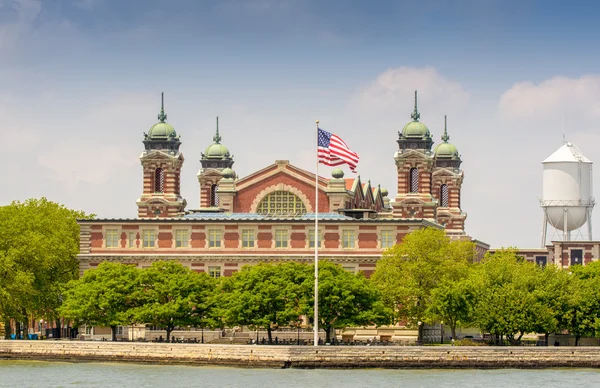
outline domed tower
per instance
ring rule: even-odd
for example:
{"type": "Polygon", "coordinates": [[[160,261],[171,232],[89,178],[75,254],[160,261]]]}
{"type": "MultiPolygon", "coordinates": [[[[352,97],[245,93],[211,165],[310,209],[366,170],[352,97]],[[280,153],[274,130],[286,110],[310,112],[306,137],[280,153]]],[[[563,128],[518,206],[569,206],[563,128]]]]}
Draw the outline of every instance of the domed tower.
{"type": "Polygon", "coordinates": [[[465,234],[464,225],[467,215],[461,210],[461,188],[464,176],[464,172],[459,168],[462,162],[458,150],[453,144],[449,143],[450,138],[447,131],[447,119],[445,115],[444,127],[444,131],[441,138],[442,142],[435,147],[434,152],[434,165],[432,177],[432,194],[437,200],[437,204],[436,221],[445,226],[447,233],[452,234],[461,235],[465,234]]]}
{"type": "Polygon", "coordinates": [[[180,195],[180,183],[181,169],[185,158],[179,150],[181,142],[174,128],[166,122],[167,116],[164,111],[164,94],[161,92],[161,110],[158,116],[159,122],[150,128],[149,132],[144,134],[143,144],[145,148],[140,157],[143,170],[143,193],[137,201],[138,211],[138,217],[142,218],[157,217],[173,217],[183,214],[187,202],[180,195]]]}
{"type": "Polygon", "coordinates": [[[234,175],[230,178],[235,179],[235,173],[231,169],[234,163],[233,157],[230,153],[228,148],[221,143],[222,138],[219,133],[219,122],[217,116],[216,121],[216,133],[213,139],[213,144],[207,147],[204,153],[201,154],[201,168],[197,175],[200,187],[200,204],[201,208],[216,207],[220,207],[218,191],[219,187],[219,183],[223,177],[223,173],[230,175],[234,175]],[[229,171],[224,171],[226,169],[229,171]]]}
{"type": "Polygon", "coordinates": [[[433,165],[433,158],[431,150],[433,143],[430,131],[425,124],[419,121],[420,115],[417,105],[417,91],[415,91],[415,101],[414,110],[411,115],[412,121],[405,125],[399,135],[398,141],[399,148],[394,157],[396,163],[398,176],[397,182],[398,186],[397,194],[393,206],[393,216],[399,218],[417,218],[435,220],[435,201],[431,193],[431,177],[433,165]]]}

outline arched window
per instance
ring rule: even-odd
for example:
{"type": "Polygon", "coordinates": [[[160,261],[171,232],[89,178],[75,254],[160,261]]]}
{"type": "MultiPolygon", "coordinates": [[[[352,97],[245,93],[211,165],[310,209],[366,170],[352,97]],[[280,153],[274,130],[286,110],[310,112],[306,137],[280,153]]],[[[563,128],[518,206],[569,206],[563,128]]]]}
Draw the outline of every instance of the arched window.
{"type": "Polygon", "coordinates": [[[164,172],[162,168],[158,168],[155,170],[154,179],[154,189],[155,193],[163,193],[164,191],[164,172]]]}
{"type": "Polygon", "coordinates": [[[210,202],[210,206],[215,207],[219,206],[219,199],[217,191],[218,191],[218,185],[214,184],[211,187],[211,193],[210,202]]]}
{"type": "Polygon", "coordinates": [[[302,214],[306,213],[306,207],[300,198],[291,192],[285,191],[276,191],[269,194],[264,198],[262,200],[258,206],[257,213],[262,214],[291,215],[302,214]]]}
{"type": "Polygon", "coordinates": [[[409,176],[410,182],[409,181],[410,188],[410,192],[413,193],[418,193],[419,191],[419,172],[417,168],[412,168],[411,167],[409,176]]]}
{"type": "Polygon", "coordinates": [[[448,207],[449,205],[449,192],[448,187],[446,184],[442,184],[440,188],[440,206],[443,207],[448,207]]]}

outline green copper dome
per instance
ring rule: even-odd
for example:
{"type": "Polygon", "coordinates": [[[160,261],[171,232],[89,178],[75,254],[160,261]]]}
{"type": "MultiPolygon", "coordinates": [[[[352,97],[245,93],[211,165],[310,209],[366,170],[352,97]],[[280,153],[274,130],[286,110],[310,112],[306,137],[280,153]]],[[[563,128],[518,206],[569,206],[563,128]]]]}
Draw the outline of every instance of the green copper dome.
{"type": "Polygon", "coordinates": [[[406,138],[430,138],[431,136],[430,132],[426,125],[420,122],[416,121],[412,121],[405,126],[402,131],[402,136],[406,138]]]}
{"type": "Polygon", "coordinates": [[[417,106],[417,91],[415,91],[415,101],[414,110],[411,115],[412,121],[405,125],[400,133],[400,138],[406,140],[424,140],[428,141],[431,140],[431,134],[427,126],[421,122],[419,122],[420,116],[417,106]]]}
{"type": "Polygon", "coordinates": [[[146,151],[157,150],[167,150],[173,154],[178,152],[181,141],[173,126],[166,122],[167,116],[164,110],[164,93],[161,93],[161,109],[157,119],[160,121],[151,127],[147,134],[145,132],[143,141],[146,151]]]}
{"type": "MultiPolygon", "coordinates": [[[[167,139],[171,137],[176,137],[177,135],[173,126],[167,123],[168,122],[161,121],[150,128],[148,135],[149,139],[167,139]]],[[[166,114],[165,117],[166,119],[166,114]]]]}
{"type": "Polygon", "coordinates": [[[234,179],[235,177],[235,173],[232,169],[228,168],[226,168],[222,170],[222,176],[227,179],[234,179]]]}
{"type": "Polygon", "coordinates": [[[457,147],[450,143],[445,142],[436,146],[434,150],[434,153],[437,158],[459,158],[460,156],[458,152],[457,147]]]}
{"type": "Polygon", "coordinates": [[[221,137],[219,133],[218,120],[217,116],[216,125],[216,133],[213,139],[213,144],[207,147],[205,151],[202,155],[203,160],[204,159],[223,160],[232,159],[229,149],[221,143],[221,137]]]}
{"type": "Polygon", "coordinates": [[[460,155],[456,146],[448,142],[449,138],[447,131],[447,121],[445,115],[445,123],[444,132],[441,138],[443,142],[436,146],[434,150],[434,154],[436,158],[453,159],[460,159],[460,155]]]}
{"type": "Polygon", "coordinates": [[[214,158],[221,159],[230,157],[230,153],[227,147],[221,144],[217,143],[215,143],[206,148],[204,155],[206,158],[210,159],[214,158]]]}

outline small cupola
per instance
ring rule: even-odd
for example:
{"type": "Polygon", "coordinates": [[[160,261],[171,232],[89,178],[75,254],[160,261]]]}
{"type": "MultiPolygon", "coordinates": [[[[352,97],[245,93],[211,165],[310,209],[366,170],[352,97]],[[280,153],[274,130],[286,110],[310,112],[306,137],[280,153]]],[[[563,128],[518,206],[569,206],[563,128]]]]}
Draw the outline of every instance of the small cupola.
{"type": "Polygon", "coordinates": [[[461,162],[460,155],[456,146],[448,142],[450,138],[447,131],[447,116],[445,116],[444,128],[444,132],[441,138],[442,142],[435,147],[434,152],[434,157],[436,160],[436,165],[444,167],[459,167],[461,162]],[[437,163],[438,159],[441,163],[437,163]],[[449,164],[448,162],[453,162],[449,164]]]}
{"type": "Polygon", "coordinates": [[[143,142],[145,146],[145,151],[156,150],[166,150],[172,153],[178,152],[181,141],[173,126],[166,122],[167,118],[164,108],[164,93],[161,93],[161,109],[158,115],[159,122],[154,125],[149,129],[148,134],[144,133],[144,138],[143,142]]]}
{"type": "Polygon", "coordinates": [[[431,134],[427,126],[423,123],[419,121],[420,117],[420,114],[418,110],[417,99],[417,91],[415,91],[415,97],[414,110],[411,116],[412,121],[405,125],[399,133],[398,143],[401,150],[412,149],[430,150],[433,143],[431,134]]]}

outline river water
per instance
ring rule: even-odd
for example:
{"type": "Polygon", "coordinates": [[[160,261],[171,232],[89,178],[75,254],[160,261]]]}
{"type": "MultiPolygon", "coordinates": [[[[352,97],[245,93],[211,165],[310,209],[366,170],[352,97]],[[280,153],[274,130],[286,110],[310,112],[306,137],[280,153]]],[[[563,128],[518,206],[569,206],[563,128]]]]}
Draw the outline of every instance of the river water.
{"type": "Polygon", "coordinates": [[[432,387],[436,388],[455,387],[500,387],[557,388],[600,387],[600,370],[590,369],[504,370],[386,370],[380,369],[358,370],[344,370],[260,369],[213,367],[148,365],[104,363],[79,363],[12,361],[0,361],[0,387],[125,387],[129,388],[146,387],[163,387],[176,388],[180,387],[269,388],[273,387],[296,388],[307,388],[324,387],[331,388],[370,387],[394,388],[401,387],[432,387]]]}

